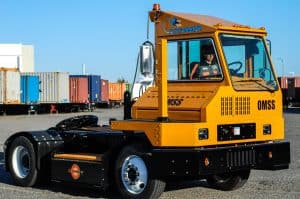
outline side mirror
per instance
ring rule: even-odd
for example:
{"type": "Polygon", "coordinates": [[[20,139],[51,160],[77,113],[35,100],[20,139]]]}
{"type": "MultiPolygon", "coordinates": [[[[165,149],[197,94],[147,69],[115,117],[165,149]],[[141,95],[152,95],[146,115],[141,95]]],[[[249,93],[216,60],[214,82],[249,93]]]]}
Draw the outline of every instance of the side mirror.
{"type": "Polygon", "coordinates": [[[153,73],[153,47],[151,43],[149,42],[145,42],[140,48],[140,71],[142,75],[147,76],[153,73]]]}

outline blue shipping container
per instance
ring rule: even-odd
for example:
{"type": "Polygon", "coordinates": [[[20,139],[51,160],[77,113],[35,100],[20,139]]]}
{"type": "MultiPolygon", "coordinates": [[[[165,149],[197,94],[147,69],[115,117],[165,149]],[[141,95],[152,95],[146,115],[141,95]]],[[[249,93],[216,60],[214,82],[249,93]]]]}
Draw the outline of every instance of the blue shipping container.
{"type": "Polygon", "coordinates": [[[32,76],[22,75],[21,78],[21,103],[27,104],[31,104],[38,103],[39,97],[39,77],[37,76],[32,76]]]}
{"type": "Polygon", "coordinates": [[[88,83],[89,97],[89,101],[92,102],[96,103],[101,102],[101,76],[99,75],[70,75],[70,77],[88,77],[88,83]]]}

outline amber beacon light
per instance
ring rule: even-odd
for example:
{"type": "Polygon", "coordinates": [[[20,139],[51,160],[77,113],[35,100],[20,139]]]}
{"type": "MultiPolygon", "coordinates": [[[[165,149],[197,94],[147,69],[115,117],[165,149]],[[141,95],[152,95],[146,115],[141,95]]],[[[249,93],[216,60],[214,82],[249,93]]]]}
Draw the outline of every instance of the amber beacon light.
{"type": "Polygon", "coordinates": [[[160,4],[153,4],[153,11],[160,11],[160,4]]]}

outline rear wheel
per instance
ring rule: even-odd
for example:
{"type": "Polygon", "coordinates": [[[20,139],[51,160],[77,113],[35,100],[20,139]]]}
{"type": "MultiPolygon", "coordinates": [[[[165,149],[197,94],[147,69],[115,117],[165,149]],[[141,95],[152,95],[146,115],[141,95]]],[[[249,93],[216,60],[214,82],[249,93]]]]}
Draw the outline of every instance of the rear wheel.
{"type": "Polygon", "coordinates": [[[250,174],[250,170],[244,170],[240,171],[227,173],[219,174],[212,175],[207,178],[207,181],[209,185],[215,188],[226,191],[233,190],[237,189],[241,187],[246,183],[248,179],[250,174]]]}
{"type": "Polygon", "coordinates": [[[116,184],[119,191],[123,198],[158,198],[163,193],[165,186],[165,182],[159,179],[153,179],[150,174],[147,164],[144,158],[145,154],[143,148],[140,146],[135,145],[131,145],[123,148],[118,157],[116,161],[115,170],[115,174],[116,184]]]}
{"type": "Polygon", "coordinates": [[[20,136],[15,139],[12,143],[9,150],[8,164],[9,170],[15,183],[22,186],[32,186],[36,183],[38,174],[38,171],[36,167],[36,157],[35,153],[34,148],[30,140],[23,136],[20,136]]]}

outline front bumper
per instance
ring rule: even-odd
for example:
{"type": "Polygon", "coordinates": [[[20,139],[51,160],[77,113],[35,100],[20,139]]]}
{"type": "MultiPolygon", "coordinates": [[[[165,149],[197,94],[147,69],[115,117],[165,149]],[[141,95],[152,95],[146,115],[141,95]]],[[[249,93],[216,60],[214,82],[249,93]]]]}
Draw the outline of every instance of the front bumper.
{"type": "Polygon", "coordinates": [[[286,169],[289,167],[290,159],[290,142],[277,142],[275,143],[271,143],[255,144],[239,146],[231,146],[208,148],[184,148],[186,149],[178,148],[170,148],[166,149],[164,148],[154,149],[152,155],[151,171],[154,176],[161,177],[192,177],[203,176],[213,174],[230,172],[238,170],[247,169],[274,170],[286,169]]]}

